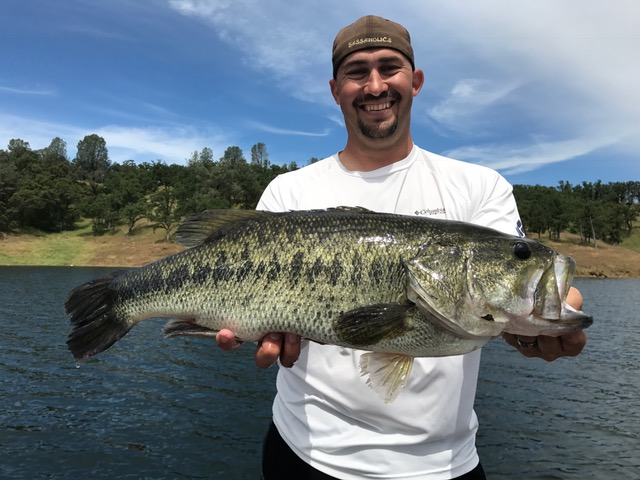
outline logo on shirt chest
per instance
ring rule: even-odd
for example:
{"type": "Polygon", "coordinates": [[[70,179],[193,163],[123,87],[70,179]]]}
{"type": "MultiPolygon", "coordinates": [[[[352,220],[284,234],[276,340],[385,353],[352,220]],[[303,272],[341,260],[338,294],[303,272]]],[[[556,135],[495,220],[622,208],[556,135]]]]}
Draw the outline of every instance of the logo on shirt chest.
{"type": "Polygon", "coordinates": [[[442,207],[438,207],[438,208],[415,210],[415,215],[420,216],[429,216],[446,215],[446,210],[442,207]]]}

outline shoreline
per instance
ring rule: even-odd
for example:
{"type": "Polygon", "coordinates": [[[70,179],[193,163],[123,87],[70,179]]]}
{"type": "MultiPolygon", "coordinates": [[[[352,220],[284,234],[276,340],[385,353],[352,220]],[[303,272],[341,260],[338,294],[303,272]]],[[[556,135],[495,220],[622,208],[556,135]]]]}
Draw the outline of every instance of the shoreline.
{"type": "MultiPolygon", "coordinates": [[[[5,235],[0,238],[0,266],[35,266],[118,267],[125,268],[140,267],[186,249],[181,245],[163,240],[163,233],[159,231],[154,232],[149,228],[141,228],[134,236],[127,236],[119,232],[98,237],[86,232],[66,232],[42,236],[24,235],[5,235]]],[[[627,248],[600,243],[597,248],[580,244],[575,235],[563,234],[561,241],[550,241],[544,238],[539,240],[558,252],[571,257],[577,262],[575,277],[588,278],[640,278],[640,253],[627,248]]]]}

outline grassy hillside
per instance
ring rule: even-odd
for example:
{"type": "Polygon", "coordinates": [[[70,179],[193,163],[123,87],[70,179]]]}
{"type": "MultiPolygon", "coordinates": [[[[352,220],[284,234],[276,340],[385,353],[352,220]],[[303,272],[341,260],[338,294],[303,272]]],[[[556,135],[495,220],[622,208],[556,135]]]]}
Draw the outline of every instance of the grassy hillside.
{"type": "MultiPolygon", "coordinates": [[[[94,237],[87,223],[75,231],[46,235],[6,235],[0,239],[0,265],[103,266],[140,266],[151,262],[182,250],[182,246],[164,241],[163,231],[159,230],[155,232],[146,224],[136,228],[134,236],[126,236],[122,230],[99,237],[94,237]]],[[[559,242],[540,239],[545,243],[559,252],[572,256],[577,261],[577,275],[586,277],[590,276],[603,277],[627,277],[640,278],[640,228],[636,228],[633,235],[620,246],[613,246],[599,242],[597,248],[590,246],[580,245],[578,236],[563,233],[559,242]]]]}
{"type": "Polygon", "coordinates": [[[634,226],[632,233],[629,237],[625,238],[623,242],[619,245],[621,246],[635,251],[640,253],[640,223],[634,226]]]}
{"type": "Polygon", "coordinates": [[[90,226],[87,224],[71,232],[43,235],[6,235],[0,242],[0,265],[94,266],[141,266],[173,253],[183,250],[182,246],[164,241],[164,233],[161,229],[155,232],[148,226],[141,226],[134,231],[134,235],[128,236],[118,230],[113,233],[98,237],[92,235],[90,226]]]}

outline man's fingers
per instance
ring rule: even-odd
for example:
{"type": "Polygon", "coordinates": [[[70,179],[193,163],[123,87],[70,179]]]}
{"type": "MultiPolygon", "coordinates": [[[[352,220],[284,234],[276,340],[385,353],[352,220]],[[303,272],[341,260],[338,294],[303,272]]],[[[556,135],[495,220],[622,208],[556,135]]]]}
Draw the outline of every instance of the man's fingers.
{"type": "Polygon", "coordinates": [[[581,353],[586,344],[587,340],[586,333],[581,330],[560,337],[564,353],[567,356],[576,356],[581,353]]]}
{"type": "Polygon", "coordinates": [[[224,329],[219,331],[216,335],[216,340],[219,346],[224,350],[232,350],[243,344],[237,340],[233,332],[227,329],[224,329]]]}
{"type": "Polygon", "coordinates": [[[567,295],[566,300],[567,303],[577,310],[582,310],[583,306],[583,298],[580,291],[574,287],[571,286],[567,295]]]}
{"type": "Polygon", "coordinates": [[[533,337],[529,337],[514,335],[506,333],[502,335],[505,341],[517,349],[522,354],[527,357],[538,357],[548,361],[553,361],[561,357],[568,356],[576,356],[581,352],[586,343],[586,334],[581,330],[558,337],[543,336],[533,337]]]}
{"type": "Polygon", "coordinates": [[[299,336],[294,334],[270,333],[264,337],[258,346],[255,356],[255,362],[258,367],[263,368],[267,368],[274,364],[279,357],[281,365],[288,368],[292,367],[295,362],[298,358],[300,354],[301,344],[301,340],[299,336]]]}
{"type": "Polygon", "coordinates": [[[288,368],[292,367],[295,362],[298,358],[300,354],[301,346],[301,340],[300,336],[289,333],[286,333],[284,340],[284,347],[280,357],[280,361],[283,366],[288,368]]]}
{"type": "MultiPolygon", "coordinates": [[[[273,332],[265,336],[258,344],[255,354],[255,363],[260,368],[267,368],[271,366],[280,358],[281,365],[285,367],[292,367],[295,362],[299,357],[301,348],[301,340],[300,336],[293,334],[285,334],[273,332]]],[[[224,350],[233,350],[243,343],[238,341],[233,332],[227,329],[222,329],[216,335],[216,340],[219,346],[224,350]]]]}
{"type": "Polygon", "coordinates": [[[270,333],[261,340],[256,351],[255,360],[256,365],[260,368],[267,368],[274,364],[280,355],[282,350],[283,338],[283,334],[279,333],[270,333]]]}

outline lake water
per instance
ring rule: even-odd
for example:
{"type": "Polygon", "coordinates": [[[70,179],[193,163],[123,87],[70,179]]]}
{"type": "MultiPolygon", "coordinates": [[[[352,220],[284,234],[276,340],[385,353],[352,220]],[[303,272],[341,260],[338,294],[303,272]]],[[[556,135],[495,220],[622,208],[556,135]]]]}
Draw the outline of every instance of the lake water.
{"type": "MultiPolygon", "coordinates": [[[[0,478],[185,479],[258,479],[261,441],[269,420],[275,370],[259,371],[252,363],[253,348],[249,345],[230,353],[220,351],[209,339],[163,339],[160,332],[164,321],[142,322],[106,354],[76,366],[65,346],[68,324],[62,305],[70,288],[110,271],[102,268],[56,268],[0,267],[0,478]]],[[[589,344],[581,356],[551,363],[522,357],[500,340],[491,341],[484,351],[476,409],[482,423],[477,443],[489,479],[598,479],[640,479],[640,321],[639,316],[640,280],[577,279],[576,283],[588,301],[584,309],[597,318],[589,332],[589,344]]]]}

